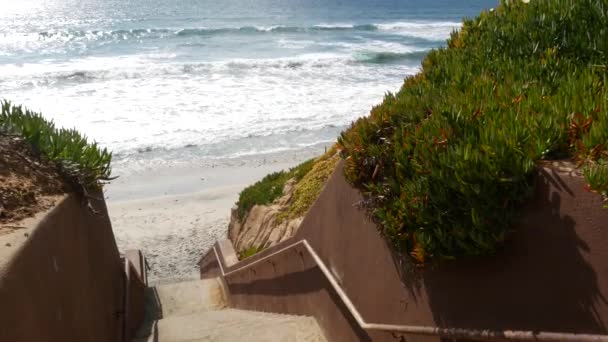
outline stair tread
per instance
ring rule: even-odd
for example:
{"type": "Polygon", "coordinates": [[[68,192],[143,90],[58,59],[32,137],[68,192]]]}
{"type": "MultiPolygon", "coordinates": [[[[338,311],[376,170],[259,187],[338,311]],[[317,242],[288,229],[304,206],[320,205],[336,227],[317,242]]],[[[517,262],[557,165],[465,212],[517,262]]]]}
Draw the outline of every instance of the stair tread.
{"type": "Polygon", "coordinates": [[[207,279],[160,285],[156,287],[156,293],[161,306],[159,308],[163,317],[187,315],[198,312],[208,310],[216,310],[225,307],[226,303],[223,294],[220,283],[217,279],[207,279]]]}
{"type": "Polygon", "coordinates": [[[149,288],[146,297],[146,318],[132,342],[187,342],[210,341],[265,341],[269,342],[278,341],[317,341],[321,342],[325,341],[322,333],[314,318],[234,309],[226,308],[227,304],[218,278],[159,285],[154,288],[149,288]]]}
{"type": "Polygon", "coordinates": [[[311,317],[285,315],[233,309],[224,309],[213,311],[205,311],[189,315],[168,317],[158,321],[158,342],[213,341],[236,341],[240,340],[249,341],[325,341],[316,321],[311,317]]]}

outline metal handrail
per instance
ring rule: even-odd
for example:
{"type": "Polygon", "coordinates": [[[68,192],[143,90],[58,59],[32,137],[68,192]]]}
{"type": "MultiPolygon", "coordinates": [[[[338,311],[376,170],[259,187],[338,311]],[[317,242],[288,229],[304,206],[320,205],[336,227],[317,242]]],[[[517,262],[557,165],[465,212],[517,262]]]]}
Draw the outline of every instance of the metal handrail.
{"type": "Polygon", "coordinates": [[[303,239],[289,245],[271,253],[241,267],[225,272],[223,265],[223,259],[220,258],[215,245],[212,247],[223,278],[246,270],[274,256],[285,252],[299,245],[303,245],[311,256],[356,321],[360,328],[367,330],[409,334],[439,336],[449,338],[460,338],[472,340],[487,341],[532,341],[555,342],[608,342],[608,335],[566,333],[550,332],[539,332],[520,330],[506,330],[502,331],[490,330],[482,330],[455,328],[447,328],[423,326],[369,323],[365,321],[360,313],[323,261],[305,239],[303,239]]]}

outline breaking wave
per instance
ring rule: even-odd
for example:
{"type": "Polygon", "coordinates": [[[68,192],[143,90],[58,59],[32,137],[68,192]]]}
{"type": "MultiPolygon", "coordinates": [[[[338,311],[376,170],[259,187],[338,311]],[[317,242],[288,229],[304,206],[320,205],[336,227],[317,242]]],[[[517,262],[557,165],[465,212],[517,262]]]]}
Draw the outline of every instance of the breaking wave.
{"type": "Polygon", "coordinates": [[[236,59],[213,62],[194,62],[140,63],[144,58],[125,61],[120,59],[94,59],[89,61],[71,64],[32,66],[27,68],[10,66],[0,66],[0,72],[8,78],[35,81],[38,85],[45,84],[49,85],[65,83],[70,84],[85,83],[109,80],[132,79],[188,75],[197,75],[226,74],[237,75],[246,72],[262,73],[269,72],[277,73],[304,72],[330,73],[349,73],[345,68],[363,68],[367,65],[400,64],[413,70],[428,51],[423,49],[409,52],[364,51],[354,51],[344,54],[311,54],[285,58],[263,59],[236,59]],[[29,75],[20,73],[30,70],[33,74],[29,75]]]}
{"type": "Polygon", "coordinates": [[[394,22],[392,23],[364,24],[319,24],[306,27],[277,25],[273,26],[251,26],[216,28],[208,28],[204,27],[175,29],[163,28],[134,29],[126,30],[96,31],[68,31],[64,30],[54,31],[45,31],[37,34],[38,39],[68,39],[111,40],[146,39],[198,36],[209,36],[235,34],[295,33],[304,33],[318,31],[382,31],[391,32],[408,36],[426,39],[445,39],[453,29],[460,27],[460,23],[454,22],[394,22]]]}

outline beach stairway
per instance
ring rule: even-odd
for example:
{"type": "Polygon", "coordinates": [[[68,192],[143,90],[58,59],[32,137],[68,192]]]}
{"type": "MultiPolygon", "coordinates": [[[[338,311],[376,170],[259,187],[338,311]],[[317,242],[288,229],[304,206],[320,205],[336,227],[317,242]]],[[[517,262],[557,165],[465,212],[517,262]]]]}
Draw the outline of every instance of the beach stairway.
{"type": "Polygon", "coordinates": [[[219,279],[204,279],[177,283],[160,285],[148,288],[146,295],[146,317],[133,342],[173,342],[228,341],[326,341],[314,318],[310,317],[296,316],[232,309],[228,308],[219,279]]]}

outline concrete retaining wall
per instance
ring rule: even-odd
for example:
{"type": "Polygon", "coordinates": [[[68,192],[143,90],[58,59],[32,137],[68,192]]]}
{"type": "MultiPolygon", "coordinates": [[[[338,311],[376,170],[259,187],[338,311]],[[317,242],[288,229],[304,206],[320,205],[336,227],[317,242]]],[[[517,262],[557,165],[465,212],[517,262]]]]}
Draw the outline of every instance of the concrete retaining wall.
{"type": "Polygon", "coordinates": [[[513,231],[502,251],[493,256],[457,260],[427,269],[423,272],[409,271],[401,259],[393,254],[385,242],[376,231],[375,225],[356,206],[360,199],[359,193],[347,184],[339,169],[303,223],[298,236],[307,239],[342,282],[344,288],[367,321],[403,324],[480,329],[549,331],[579,333],[608,334],[608,210],[603,209],[600,196],[584,190],[584,179],[544,168],[539,170],[535,197],[524,210],[522,222],[513,231]]]}
{"type": "MultiPolygon", "coordinates": [[[[229,273],[238,269],[242,269],[223,278],[226,295],[229,305],[240,309],[310,316],[315,317],[329,341],[365,341],[370,339],[367,333],[359,327],[357,323],[320,269],[311,255],[303,245],[289,247],[289,252],[278,254],[260,263],[255,263],[260,257],[270,254],[298,241],[292,238],[269,248],[253,257],[237,263],[225,262],[236,257],[233,247],[229,246],[229,239],[218,242],[215,246],[223,266],[225,272],[229,273]],[[250,266],[242,270],[244,265],[250,266]]],[[[209,258],[215,254],[212,249],[203,259],[209,258]]],[[[207,278],[208,274],[201,268],[202,278],[207,278]]]]}
{"type": "Polygon", "coordinates": [[[127,298],[126,305],[126,313],[122,314],[127,316],[126,319],[126,330],[125,341],[131,341],[138,329],[143,324],[145,313],[145,295],[147,286],[145,279],[142,279],[142,275],[134,264],[129,263],[129,268],[130,266],[127,298]]]}
{"type": "MultiPolygon", "coordinates": [[[[94,201],[93,207],[99,214],[94,214],[83,205],[81,200],[71,195],[60,199],[54,208],[22,223],[24,228],[0,237],[0,302],[2,306],[0,313],[0,341],[104,341],[113,342],[122,340],[125,285],[124,265],[120,260],[104,201],[94,201]]],[[[134,285],[135,292],[131,295],[132,311],[137,316],[137,306],[143,307],[143,298],[136,293],[139,289],[134,285]]],[[[134,332],[138,318],[134,316],[128,329],[128,336],[134,332]]]]}
{"type": "MultiPolygon", "coordinates": [[[[407,266],[403,259],[393,253],[374,225],[358,207],[362,196],[344,180],[341,164],[307,215],[295,237],[230,267],[235,269],[251,263],[300,239],[306,239],[328,267],[359,311],[366,322],[473,329],[550,331],[571,333],[608,334],[608,210],[602,209],[601,196],[585,191],[583,178],[561,173],[549,168],[540,169],[535,197],[524,210],[523,220],[513,231],[502,251],[493,256],[463,259],[418,271],[407,266]]],[[[366,333],[351,324],[335,324],[340,321],[349,322],[353,320],[335,299],[306,257],[280,254],[274,260],[257,264],[252,271],[226,278],[232,307],[314,315],[330,341],[360,340],[393,341],[401,336],[388,333],[366,333]]],[[[404,336],[407,341],[438,341],[439,337],[404,336]]]]}

